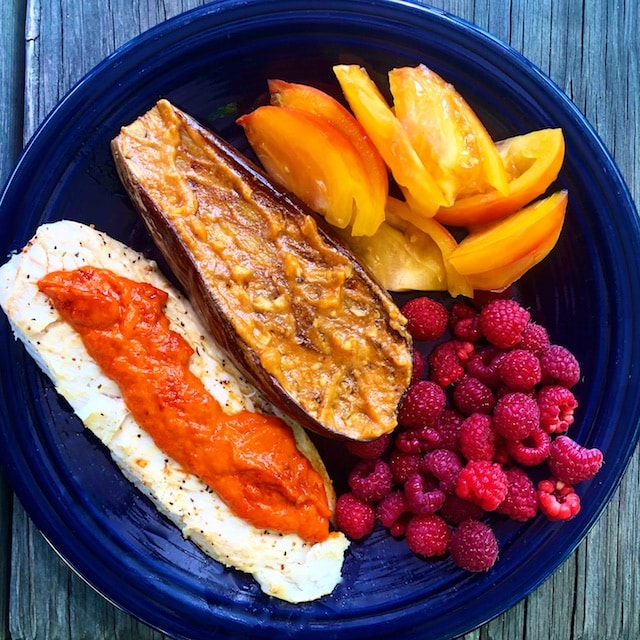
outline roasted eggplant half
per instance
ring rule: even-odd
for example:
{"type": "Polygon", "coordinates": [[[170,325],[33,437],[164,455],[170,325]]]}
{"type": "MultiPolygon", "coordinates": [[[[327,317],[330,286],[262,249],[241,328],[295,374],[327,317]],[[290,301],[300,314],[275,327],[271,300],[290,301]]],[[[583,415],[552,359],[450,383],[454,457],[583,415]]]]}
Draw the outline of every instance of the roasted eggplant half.
{"type": "Polygon", "coordinates": [[[267,175],[228,143],[167,101],[163,100],[121,131],[111,144],[118,172],[130,198],[174,274],[215,338],[249,379],[280,409],[304,426],[321,434],[356,440],[371,440],[395,429],[398,405],[410,381],[412,368],[412,346],[405,320],[389,294],[382,288],[322,220],[295,197],[274,184],[267,175]]]}

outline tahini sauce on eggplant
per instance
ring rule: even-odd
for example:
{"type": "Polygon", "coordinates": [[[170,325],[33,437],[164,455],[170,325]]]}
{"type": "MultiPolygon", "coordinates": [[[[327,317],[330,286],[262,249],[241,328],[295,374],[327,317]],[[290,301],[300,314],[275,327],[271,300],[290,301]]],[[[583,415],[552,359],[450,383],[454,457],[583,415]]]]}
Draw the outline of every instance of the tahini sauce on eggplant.
{"type": "Polygon", "coordinates": [[[120,177],[159,249],[214,336],[258,387],[277,405],[308,428],[324,434],[360,440],[372,439],[392,430],[397,425],[397,407],[409,383],[412,366],[412,345],[402,316],[390,296],[369,275],[342,243],[297,199],[273,184],[267,176],[236,150],[164,99],[129,126],[125,126],[112,142],[112,149],[120,177]]]}

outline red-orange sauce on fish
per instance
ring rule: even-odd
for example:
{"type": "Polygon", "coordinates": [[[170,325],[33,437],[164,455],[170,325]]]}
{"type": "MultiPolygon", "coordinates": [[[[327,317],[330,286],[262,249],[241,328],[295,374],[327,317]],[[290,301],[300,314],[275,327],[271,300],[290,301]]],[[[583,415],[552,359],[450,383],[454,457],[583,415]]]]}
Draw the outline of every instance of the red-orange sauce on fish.
{"type": "Polygon", "coordinates": [[[127,407],[136,421],[153,439],[159,448],[211,487],[235,514],[259,528],[297,533],[306,541],[317,542],[327,539],[330,513],[323,479],[297,448],[292,430],[279,418],[245,410],[233,415],[227,415],[198,378],[187,367],[193,350],[183,337],[171,329],[163,309],[169,294],[147,283],[135,282],[103,269],[84,267],[71,271],[58,271],[47,274],[37,283],[64,319],[79,333],[89,354],[107,375],[118,384],[127,407]]]}

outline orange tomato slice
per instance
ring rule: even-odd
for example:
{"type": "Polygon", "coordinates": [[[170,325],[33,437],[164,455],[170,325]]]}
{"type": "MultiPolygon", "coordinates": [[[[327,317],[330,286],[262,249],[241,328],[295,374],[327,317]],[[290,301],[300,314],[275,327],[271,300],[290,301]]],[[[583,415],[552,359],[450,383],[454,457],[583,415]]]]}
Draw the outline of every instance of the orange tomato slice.
{"type": "Polygon", "coordinates": [[[457,247],[449,256],[449,261],[458,272],[467,277],[475,289],[492,290],[502,289],[521,277],[525,272],[544,258],[556,244],[563,226],[568,199],[567,191],[559,191],[483,228],[471,233],[459,243],[457,247]]]}
{"type": "Polygon", "coordinates": [[[364,68],[356,65],[335,65],[333,69],[346,99],[354,114],[373,142],[390,170],[396,182],[402,190],[407,200],[414,201],[423,215],[433,216],[440,207],[449,203],[431,174],[422,162],[413,147],[406,131],[364,68]]]}
{"type": "Polygon", "coordinates": [[[275,79],[268,82],[272,105],[300,110],[317,115],[330,123],[349,139],[360,155],[366,168],[371,199],[371,209],[359,208],[357,212],[350,230],[352,235],[372,235],[384,219],[384,210],[388,189],[388,176],[386,167],[382,158],[364,129],[351,113],[334,98],[325,92],[312,86],[275,79]]]}
{"type": "Polygon", "coordinates": [[[494,189],[487,192],[458,199],[450,206],[441,208],[437,213],[437,218],[442,224],[469,227],[489,222],[513,213],[544,193],[557,177],[563,162],[565,150],[564,137],[560,128],[535,131],[498,142],[497,148],[509,177],[508,191],[506,195],[494,189]]]}
{"type": "Polygon", "coordinates": [[[424,233],[431,237],[440,249],[447,278],[447,289],[453,297],[460,295],[471,297],[473,293],[473,288],[466,277],[459,272],[451,262],[450,257],[458,247],[458,243],[449,231],[435,219],[417,215],[413,209],[407,203],[389,196],[387,204],[387,213],[411,224],[424,233]]]}
{"type": "Polygon", "coordinates": [[[502,160],[490,135],[471,107],[454,87],[424,65],[397,68],[389,71],[389,85],[394,101],[394,111],[408,135],[412,145],[424,165],[434,177],[450,204],[461,194],[483,192],[492,187],[502,194],[508,193],[508,179],[502,160]]]}
{"type": "Polygon", "coordinates": [[[389,291],[447,291],[447,276],[441,250],[433,239],[410,223],[395,217],[388,210],[386,218],[373,236],[363,237],[354,237],[344,231],[337,231],[348,246],[369,269],[380,285],[389,291]]]}
{"type": "Polygon", "coordinates": [[[324,119],[319,116],[296,109],[267,105],[240,117],[237,121],[244,129],[249,143],[267,172],[278,182],[296,195],[315,211],[324,216],[329,223],[339,228],[344,228],[353,223],[358,210],[372,211],[371,198],[368,187],[367,171],[358,152],[348,138],[324,119]]]}

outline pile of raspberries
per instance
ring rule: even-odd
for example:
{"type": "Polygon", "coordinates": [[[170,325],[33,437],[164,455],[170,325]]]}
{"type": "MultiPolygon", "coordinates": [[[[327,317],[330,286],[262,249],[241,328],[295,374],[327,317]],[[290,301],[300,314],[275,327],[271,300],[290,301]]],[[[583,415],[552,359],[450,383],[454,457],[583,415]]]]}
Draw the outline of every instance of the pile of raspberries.
{"type": "Polygon", "coordinates": [[[531,320],[530,312],[510,297],[496,297],[483,303],[455,301],[450,309],[426,296],[410,299],[401,309],[415,343],[413,379],[398,409],[398,429],[371,442],[349,442],[346,446],[356,460],[348,478],[349,490],[336,500],[336,526],[354,541],[368,536],[378,520],[394,537],[404,537],[410,550],[423,557],[449,556],[458,567],[475,572],[491,569],[498,556],[498,542],[487,520],[490,513],[524,522],[541,513],[551,520],[569,520],[580,511],[580,499],[573,486],[596,475],[604,460],[600,449],[587,449],[566,435],[578,404],[571,389],[580,379],[580,366],[573,354],[565,347],[551,343],[547,329],[531,320]],[[417,343],[431,347],[428,355],[417,343]]]}

